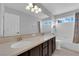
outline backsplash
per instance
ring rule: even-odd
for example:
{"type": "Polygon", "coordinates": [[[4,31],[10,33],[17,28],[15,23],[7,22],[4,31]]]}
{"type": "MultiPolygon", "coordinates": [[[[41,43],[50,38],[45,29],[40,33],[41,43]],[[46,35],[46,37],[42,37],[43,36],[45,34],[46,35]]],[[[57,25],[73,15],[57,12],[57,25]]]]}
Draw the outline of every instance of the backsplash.
{"type": "MultiPolygon", "coordinates": [[[[18,41],[17,38],[17,36],[9,36],[5,37],[0,37],[0,44],[5,43],[11,42],[18,41]]],[[[34,33],[32,34],[28,34],[20,35],[22,39],[27,38],[29,38],[34,37],[42,34],[38,33],[34,33]],[[35,34],[34,36],[32,35],[35,34]]]]}

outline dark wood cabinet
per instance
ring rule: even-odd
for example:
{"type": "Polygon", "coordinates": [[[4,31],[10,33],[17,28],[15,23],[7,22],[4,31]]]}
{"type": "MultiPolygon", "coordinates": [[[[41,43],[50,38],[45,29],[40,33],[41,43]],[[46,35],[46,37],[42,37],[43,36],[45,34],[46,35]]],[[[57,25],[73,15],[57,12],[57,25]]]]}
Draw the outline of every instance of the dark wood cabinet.
{"type": "Polygon", "coordinates": [[[53,39],[52,37],[52,42],[53,46],[52,44],[53,48],[52,47],[53,50],[52,51],[54,52],[56,48],[56,37],[54,37],[53,39]]]}
{"type": "Polygon", "coordinates": [[[23,53],[17,56],[29,56],[29,51],[27,51],[23,53]]]}
{"type": "Polygon", "coordinates": [[[53,40],[51,38],[48,43],[49,43],[48,46],[48,52],[49,50],[48,54],[49,56],[52,55],[53,49],[53,40]]]}
{"type": "Polygon", "coordinates": [[[56,48],[56,43],[55,38],[56,37],[52,38],[48,41],[48,55],[51,56],[54,52],[56,48]]]}
{"type": "Polygon", "coordinates": [[[44,48],[43,49],[43,56],[48,56],[48,48],[46,47],[44,48]]]}
{"type": "Polygon", "coordinates": [[[43,56],[47,56],[48,54],[48,41],[47,41],[42,44],[42,48],[43,52],[42,51],[43,55],[43,56]]]}
{"type": "Polygon", "coordinates": [[[56,43],[55,38],[56,37],[52,38],[49,40],[35,47],[30,50],[23,53],[17,56],[51,56],[55,50],[56,48],[56,43]]]}
{"type": "Polygon", "coordinates": [[[42,56],[42,45],[40,45],[36,47],[32,49],[31,49],[29,53],[30,53],[30,56],[42,56]]]}

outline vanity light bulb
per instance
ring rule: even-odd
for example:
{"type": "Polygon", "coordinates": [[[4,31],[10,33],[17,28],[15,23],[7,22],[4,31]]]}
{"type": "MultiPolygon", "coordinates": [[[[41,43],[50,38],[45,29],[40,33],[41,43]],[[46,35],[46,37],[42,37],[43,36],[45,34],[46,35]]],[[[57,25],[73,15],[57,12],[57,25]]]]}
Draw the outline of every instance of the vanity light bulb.
{"type": "Polygon", "coordinates": [[[38,10],[40,13],[42,11],[40,7],[38,10]]]}
{"type": "Polygon", "coordinates": [[[26,10],[30,10],[30,7],[28,6],[27,5],[26,10]]]}
{"type": "Polygon", "coordinates": [[[37,4],[36,6],[35,4],[34,9],[37,10],[38,8],[37,4]]]}
{"type": "Polygon", "coordinates": [[[35,12],[37,15],[39,11],[36,10],[35,12]]]}
{"type": "Polygon", "coordinates": [[[30,2],[28,6],[30,7],[33,7],[33,4],[31,3],[30,2]]]}
{"type": "Polygon", "coordinates": [[[33,9],[32,7],[31,12],[34,12],[34,8],[33,9]]]}

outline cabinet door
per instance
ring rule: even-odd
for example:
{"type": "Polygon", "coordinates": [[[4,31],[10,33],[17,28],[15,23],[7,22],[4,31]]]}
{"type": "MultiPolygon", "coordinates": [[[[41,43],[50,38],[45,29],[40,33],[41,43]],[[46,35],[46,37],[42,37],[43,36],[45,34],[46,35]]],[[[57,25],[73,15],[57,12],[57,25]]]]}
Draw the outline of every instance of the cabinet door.
{"type": "Polygon", "coordinates": [[[40,45],[30,50],[30,56],[42,56],[42,46],[40,45]]]}
{"type": "Polygon", "coordinates": [[[30,50],[30,56],[35,56],[35,48],[34,48],[30,50]]]}
{"type": "Polygon", "coordinates": [[[52,37],[53,45],[53,53],[55,51],[56,47],[56,41],[55,36],[53,39],[52,37]]]}
{"type": "Polygon", "coordinates": [[[39,56],[42,56],[43,54],[42,44],[40,45],[39,46],[39,56]]]}
{"type": "Polygon", "coordinates": [[[48,41],[47,41],[42,44],[43,52],[43,56],[48,56],[48,41]]]}
{"type": "Polygon", "coordinates": [[[50,39],[48,43],[48,47],[49,53],[48,53],[50,57],[52,55],[53,51],[53,39],[50,39]]]}
{"type": "Polygon", "coordinates": [[[44,48],[43,49],[43,56],[48,56],[48,48],[46,47],[44,48]]]}

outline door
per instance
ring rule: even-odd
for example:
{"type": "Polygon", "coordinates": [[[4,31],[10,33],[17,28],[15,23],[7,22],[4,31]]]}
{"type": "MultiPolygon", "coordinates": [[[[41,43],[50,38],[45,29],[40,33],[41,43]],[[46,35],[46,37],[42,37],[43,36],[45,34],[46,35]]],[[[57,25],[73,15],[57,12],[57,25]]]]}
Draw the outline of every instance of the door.
{"type": "Polygon", "coordinates": [[[3,24],[4,28],[4,33],[3,31],[5,37],[6,36],[13,36],[17,34],[17,32],[19,32],[20,31],[19,26],[20,25],[19,22],[20,24],[19,20],[19,16],[14,14],[9,13],[5,13],[4,18],[4,26],[3,24]]]}

